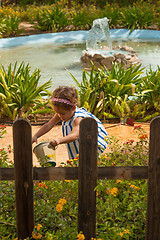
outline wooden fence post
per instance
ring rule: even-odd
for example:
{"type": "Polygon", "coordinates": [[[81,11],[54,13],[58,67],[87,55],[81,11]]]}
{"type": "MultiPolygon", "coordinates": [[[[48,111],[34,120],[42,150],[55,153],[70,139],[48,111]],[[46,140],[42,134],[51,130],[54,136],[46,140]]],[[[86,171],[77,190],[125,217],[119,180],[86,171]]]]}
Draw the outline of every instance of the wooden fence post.
{"type": "Polygon", "coordinates": [[[85,240],[89,240],[92,238],[90,237],[95,237],[96,227],[96,193],[94,190],[97,184],[97,138],[98,134],[97,127],[97,122],[92,118],[86,118],[81,121],[80,126],[80,144],[79,153],[80,151],[79,158],[79,168],[78,172],[79,178],[79,189],[78,212],[78,232],[82,231],[85,237],[85,240]]]}
{"type": "Polygon", "coordinates": [[[150,130],[149,159],[148,180],[148,197],[147,216],[147,223],[146,236],[146,240],[160,240],[160,117],[155,117],[152,121],[150,125],[150,130]]]}
{"type": "Polygon", "coordinates": [[[13,136],[14,158],[14,165],[15,183],[16,205],[17,230],[18,239],[24,239],[32,236],[32,233],[34,225],[33,201],[33,193],[32,162],[32,154],[31,131],[31,126],[29,122],[27,120],[23,119],[19,119],[14,122],[13,127],[13,136]]]}

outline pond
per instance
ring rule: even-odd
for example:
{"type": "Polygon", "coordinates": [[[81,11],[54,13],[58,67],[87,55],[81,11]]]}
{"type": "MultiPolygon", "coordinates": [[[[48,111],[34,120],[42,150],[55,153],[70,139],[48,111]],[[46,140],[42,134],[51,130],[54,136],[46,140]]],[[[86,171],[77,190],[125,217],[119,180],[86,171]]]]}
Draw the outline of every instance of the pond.
{"type": "MultiPolygon", "coordinates": [[[[41,74],[40,83],[41,84],[52,78],[53,84],[52,90],[60,85],[70,85],[75,83],[68,71],[72,73],[80,82],[82,78],[82,71],[81,71],[83,67],[80,61],[80,57],[82,53],[82,51],[86,49],[85,39],[80,39],[76,41],[50,42],[38,42],[2,47],[0,47],[0,64],[2,64],[6,69],[10,63],[14,64],[17,60],[18,63],[25,62],[25,64],[29,63],[31,70],[40,69],[41,74]]],[[[121,46],[126,45],[132,47],[138,54],[140,61],[144,67],[149,68],[150,64],[154,71],[157,69],[157,65],[160,65],[160,41],[142,40],[138,39],[134,40],[117,39],[113,39],[112,44],[114,46],[122,45],[121,46]]]]}

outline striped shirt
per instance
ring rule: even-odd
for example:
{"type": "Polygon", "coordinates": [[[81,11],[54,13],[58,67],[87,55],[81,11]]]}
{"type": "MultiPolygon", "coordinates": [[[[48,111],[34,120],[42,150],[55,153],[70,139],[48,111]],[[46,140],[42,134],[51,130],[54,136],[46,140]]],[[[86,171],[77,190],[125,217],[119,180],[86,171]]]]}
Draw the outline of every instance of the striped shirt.
{"type": "MultiPolygon", "coordinates": [[[[99,119],[95,117],[92,113],[88,112],[85,108],[80,108],[76,107],[75,113],[71,119],[67,121],[63,121],[62,125],[62,129],[63,135],[64,137],[70,134],[71,134],[73,127],[73,123],[76,118],[79,117],[85,118],[86,117],[90,117],[94,118],[97,122],[98,126],[98,152],[101,153],[105,150],[108,144],[106,140],[104,139],[108,139],[108,134],[105,129],[103,125],[99,119]]],[[[69,155],[69,159],[74,159],[77,155],[79,152],[79,138],[72,142],[68,143],[67,142],[68,153],[69,155]]]]}

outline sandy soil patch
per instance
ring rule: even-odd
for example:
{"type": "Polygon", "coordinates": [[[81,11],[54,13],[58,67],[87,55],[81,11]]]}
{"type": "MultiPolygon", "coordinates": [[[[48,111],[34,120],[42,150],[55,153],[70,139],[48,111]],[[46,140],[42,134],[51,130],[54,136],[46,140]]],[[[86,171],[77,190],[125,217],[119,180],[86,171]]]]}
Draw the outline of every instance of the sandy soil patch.
{"type": "MultiPolygon", "coordinates": [[[[119,141],[122,142],[132,139],[136,141],[138,141],[138,136],[135,131],[133,126],[126,125],[122,125],[114,126],[113,128],[113,124],[105,124],[106,129],[110,137],[111,135],[116,136],[119,141]]],[[[7,134],[4,135],[4,138],[0,139],[0,148],[5,147],[6,149],[8,145],[12,145],[11,146],[13,150],[13,137],[12,126],[7,126],[6,128],[7,134]]],[[[62,145],[59,145],[56,151],[56,158],[57,166],[62,162],[64,162],[68,160],[68,155],[66,147],[63,143],[62,145]]],[[[62,136],[61,126],[57,125],[49,132],[43,136],[39,138],[39,142],[48,140],[62,136]]],[[[150,125],[148,124],[135,124],[135,126],[137,125],[141,125],[146,133],[149,135],[150,129],[150,125]]],[[[32,126],[32,135],[36,132],[37,132],[40,127],[41,126],[32,126]]],[[[39,164],[34,154],[33,155],[33,165],[35,166],[39,166],[39,164]]],[[[9,156],[10,159],[13,159],[13,153],[10,153],[9,156]]],[[[37,144],[33,143],[33,148],[37,144]]],[[[109,151],[107,149],[105,152],[109,151]]]]}

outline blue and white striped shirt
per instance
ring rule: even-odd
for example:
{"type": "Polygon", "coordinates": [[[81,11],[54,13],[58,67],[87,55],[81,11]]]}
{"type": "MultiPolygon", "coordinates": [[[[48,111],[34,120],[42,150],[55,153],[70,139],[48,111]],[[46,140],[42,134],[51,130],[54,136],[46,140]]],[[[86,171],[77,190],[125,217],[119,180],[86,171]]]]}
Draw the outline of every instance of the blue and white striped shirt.
{"type": "MultiPolygon", "coordinates": [[[[105,139],[108,138],[108,134],[105,129],[103,125],[100,120],[91,113],[89,112],[84,108],[80,108],[76,107],[76,110],[73,116],[70,120],[66,121],[63,121],[62,126],[63,137],[68,135],[71,134],[73,127],[73,123],[76,118],[79,117],[85,118],[86,117],[90,117],[94,118],[97,122],[98,126],[98,151],[101,153],[105,150],[108,144],[105,139]]],[[[68,152],[69,156],[69,159],[74,159],[77,155],[79,152],[79,138],[73,142],[67,143],[68,152]]]]}

